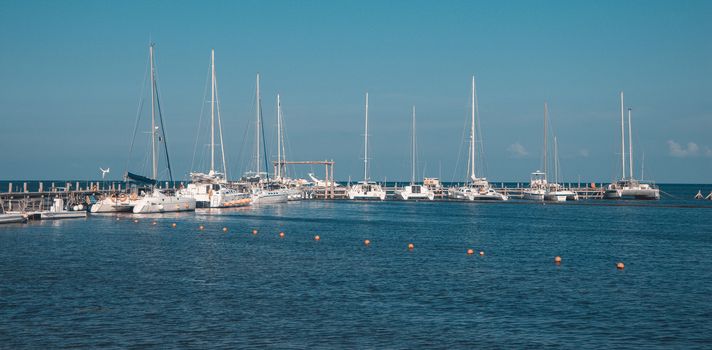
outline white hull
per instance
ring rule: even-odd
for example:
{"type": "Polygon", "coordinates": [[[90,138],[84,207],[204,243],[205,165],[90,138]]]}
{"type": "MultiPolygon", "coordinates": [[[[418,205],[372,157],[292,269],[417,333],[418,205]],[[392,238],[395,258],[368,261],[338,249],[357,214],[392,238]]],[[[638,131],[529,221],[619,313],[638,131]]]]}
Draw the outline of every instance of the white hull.
{"type": "Polygon", "coordinates": [[[395,190],[396,198],[403,200],[434,200],[434,193],[424,186],[415,185],[413,186],[406,186],[401,190],[395,190]]]}
{"type": "Polygon", "coordinates": [[[64,211],[58,212],[46,211],[44,212],[40,212],[40,219],[43,220],[68,219],[73,218],[86,218],[88,212],[84,211],[64,211]]]}
{"type": "Polygon", "coordinates": [[[659,200],[660,198],[659,189],[607,189],[604,193],[604,199],[626,199],[649,200],[659,200]]]}
{"type": "Polygon", "coordinates": [[[303,199],[303,194],[301,190],[293,188],[289,189],[287,189],[288,201],[298,201],[303,199]]]}
{"type": "Polygon", "coordinates": [[[25,217],[23,215],[19,214],[11,214],[3,213],[5,214],[0,214],[0,224],[19,223],[21,223],[25,221],[25,217]]]}
{"type": "Polygon", "coordinates": [[[545,197],[545,192],[542,190],[527,190],[523,192],[522,197],[522,198],[526,200],[543,201],[545,197]]]}
{"type": "Polygon", "coordinates": [[[351,200],[379,200],[383,201],[386,197],[386,193],[378,183],[372,182],[361,182],[351,187],[347,192],[348,198],[351,200]]]}
{"type": "Polygon", "coordinates": [[[448,190],[448,198],[473,201],[501,201],[508,200],[508,196],[497,192],[488,185],[490,184],[481,179],[476,179],[476,183],[467,186],[456,188],[452,188],[448,190]]]}
{"type": "Polygon", "coordinates": [[[179,195],[195,199],[197,208],[223,208],[247,206],[251,204],[252,200],[250,195],[246,193],[242,193],[231,188],[224,187],[219,184],[202,184],[191,183],[185,188],[178,191],[179,195]]]}
{"type": "Polygon", "coordinates": [[[547,192],[544,196],[544,200],[548,201],[557,202],[565,202],[567,199],[567,195],[564,193],[556,191],[557,192],[547,192]]]}
{"type": "Polygon", "coordinates": [[[196,200],[190,197],[179,195],[166,195],[156,190],[150,194],[138,200],[132,211],[136,214],[151,213],[177,212],[186,211],[194,211],[196,207],[196,200]]]}
{"type": "Polygon", "coordinates": [[[132,200],[128,198],[123,201],[117,197],[115,198],[105,198],[93,204],[90,209],[90,213],[106,213],[127,212],[131,212],[136,204],[138,200],[132,200]]]}
{"type": "Polygon", "coordinates": [[[286,191],[279,189],[281,190],[258,190],[252,194],[252,204],[269,204],[286,203],[288,200],[288,194],[286,191]]]}

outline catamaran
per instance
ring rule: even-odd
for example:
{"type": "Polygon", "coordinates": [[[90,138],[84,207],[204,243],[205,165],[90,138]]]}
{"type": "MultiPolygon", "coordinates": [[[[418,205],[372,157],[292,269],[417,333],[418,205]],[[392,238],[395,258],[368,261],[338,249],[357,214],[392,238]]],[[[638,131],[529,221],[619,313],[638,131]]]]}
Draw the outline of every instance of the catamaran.
{"type": "MultiPolygon", "coordinates": [[[[90,212],[97,213],[134,212],[137,205],[141,204],[141,212],[150,211],[149,207],[153,207],[157,211],[181,211],[194,209],[195,202],[179,196],[165,195],[159,196],[160,189],[156,188],[158,169],[157,143],[163,142],[167,160],[167,149],[158,94],[154,56],[154,44],[150,44],[149,49],[151,103],[151,144],[153,179],[126,171],[124,178],[128,181],[132,181],[145,186],[152,186],[151,194],[139,193],[139,188],[132,188],[129,193],[112,194],[101,199],[91,206],[90,212]],[[144,197],[151,195],[155,193],[156,199],[145,201],[144,197]],[[156,121],[156,110],[159,115],[160,128],[156,121]],[[157,205],[147,206],[147,203],[157,202],[157,205]]],[[[172,173],[168,162],[169,173],[172,181],[172,173]]],[[[139,108],[139,117],[141,112],[139,108]]]]}
{"type": "Polygon", "coordinates": [[[350,187],[347,192],[348,198],[352,200],[385,200],[386,194],[381,185],[374,181],[371,181],[369,177],[368,158],[368,93],[366,93],[365,116],[364,152],[364,179],[356,184],[350,187]]]}
{"type": "Polygon", "coordinates": [[[150,62],[151,108],[151,129],[152,179],[150,179],[127,172],[127,178],[135,180],[140,180],[149,183],[152,187],[149,193],[138,199],[132,209],[133,213],[155,213],[168,212],[191,211],[195,209],[196,205],[196,201],[194,198],[182,195],[179,193],[172,193],[166,189],[162,190],[157,186],[158,170],[158,160],[159,156],[157,148],[162,142],[165,155],[170,181],[173,182],[172,172],[170,164],[160,103],[158,92],[154,55],[154,46],[152,43],[149,48],[150,62]],[[158,114],[158,120],[159,124],[157,124],[156,111],[158,114]]]}
{"type": "Polygon", "coordinates": [[[475,115],[478,108],[475,83],[475,77],[472,75],[471,118],[470,139],[469,158],[468,177],[470,181],[463,186],[448,189],[448,198],[476,201],[474,200],[508,200],[507,196],[494,190],[489,183],[484,177],[480,178],[476,177],[475,166],[476,142],[475,115]]]}
{"type": "Polygon", "coordinates": [[[625,124],[624,101],[624,95],[622,91],[620,94],[621,108],[621,153],[622,175],[620,180],[607,186],[603,197],[607,199],[633,199],[656,200],[660,199],[660,190],[653,185],[641,182],[633,177],[633,171],[632,127],[631,108],[628,109],[628,138],[629,148],[628,152],[629,158],[629,172],[627,177],[626,174],[625,139],[625,124]]]}
{"type": "Polygon", "coordinates": [[[262,115],[260,91],[260,76],[258,72],[256,79],[256,111],[255,156],[256,172],[246,174],[245,178],[252,183],[251,190],[251,198],[253,204],[263,204],[284,203],[288,201],[288,192],[283,189],[280,185],[270,180],[269,177],[266,150],[264,162],[265,172],[260,172],[262,152],[261,141],[264,134],[262,119],[262,115]]]}
{"type": "Polygon", "coordinates": [[[191,182],[184,188],[177,192],[181,195],[196,199],[196,206],[200,208],[216,208],[248,206],[251,202],[250,194],[241,192],[228,186],[226,160],[223,139],[222,127],[215,64],[215,54],[214,49],[211,52],[211,61],[210,65],[211,73],[211,97],[210,142],[210,169],[207,173],[195,172],[190,173],[191,182]],[[216,109],[217,111],[217,122],[222,164],[222,172],[216,171],[215,160],[215,133],[216,109]]]}
{"type": "Polygon", "coordinates": [[[434,200],[434,194],[428,187],[417,184],[415,180],[416,176],[416,135],[415,128],[416,130],[415,117],[415,106],[412,107],[412,126],[411,149],[411,161],[412,165],[411,174],[411,181],[409,185],[395,191],[396,197],[403,200],[407,200],[411,199],[416,200],[421,199],[434,200]]]}

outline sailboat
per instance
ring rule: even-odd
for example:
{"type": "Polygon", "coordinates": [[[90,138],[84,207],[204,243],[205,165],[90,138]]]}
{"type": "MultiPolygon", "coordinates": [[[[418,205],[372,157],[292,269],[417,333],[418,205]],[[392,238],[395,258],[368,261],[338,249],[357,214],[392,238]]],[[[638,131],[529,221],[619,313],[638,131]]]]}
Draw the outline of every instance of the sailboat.
{"type": "Polygon", "coordinates": [[[347,192],[348,198],[352,200],[385,200],[386,194],[381,185],[374,181],[371,181],[369,177],[368,158],[368,93],[366,93],[365,116],[364,152],[364,179],[356,184],[350,187],[347,192]]]}
{"type": "Polygon", "coordinates": [[[434,194],[428,187],[417,184],[415,180],[416,166],[416,137],[415,110],[415,106],[412,107],[412,126],[411,149],[411,180],[409,185],[400,190],[395,191],[396,197],[403,200],[413,199],[414,200],[423,199],[434,200],[434,194]]]}
{"type": "Polygon", "coordinates": [[[191,183],[188,184],[186,188],[181,189],[178,193],[185,196],[194,198],[196,201],[196,206],[200,208],[216,208],[245,206],[251,204],[251,199],[249,193],[243,193],[233,188],[228,187],[226,162],[225,158],[220,108],[217,86],[215,63],[215,55],[214,48],[211,52],[211,102],[210,137],[210,169],[208,173],[196,172],[190,172],[191,183]],[[215,134],[216,108],[217,110],[217,119],[221,158],[222,162],[222,172],[216,171],[215,162],[215,134]]]}
{"type": "Polygon", "coordinates": [[[475,116],[477,105],[476,96],[475,77],[472,76],[471,118],[470,138],[469,161],[468,176],[470,181],[463,186],[448,189],[448,197],[453,199],[476,200],[508,200],[507,196],[494,190],[485,178],[477,178],[475,170],[475,158],[476,150],[475,145],[476,141],[475,116]]]}
{"type": "Polygon", "coordinates": [[[629,149],[628,153],[629,157],[629,173],[627,178],[626,175],[625,138],[624,92],[620,92],[621,110],[621,153],[622,175],[621,179],[614,183],[609,184],[606,189],[603,197],[606,199],[632,199],[655,200],[660,199],[660,190],[653,185],[641,182],[635,179],[633,175],[632,127],[632,109],[628,108],[628,137],[629,149]]]}
{"type": "Polygon", "coordinates": [[[294,201],[301,200],[304,192],[299,188],[307,180],[295,180],[290,178],[285,175],[286,159],[286,154],[284,136],[284,126],[281,106],[280,95],[277,94],[277,156],[275,180],[280,184],[284,192],[286,192],[288,197],[288,201],[294,201]]]}
{"type": "Polygon", "coordinates": [[[156,72],[154,58],[154,46],[152,43],[149,48],[150,60],[151,109],[151,131],[152,179],[150,179],[127,172],[127,178],[147,182],[152,185],[151,191],[141,198],[138,199],[132,209],[133,213],[154,213],[188,211],[193,211],[196,206],[196,201],[194,198],[182,195],[179,193],[171,193],[167,190],[162,190],[157,186],[158,170],[158,151],[159,143],[163,143],[170,180],[173,182],[172,171],[170,165],[161,109],[158,93],[158,87],[156,79],[156,72]],[[159,124],[156,123],[156,112],[158,112],[159,124]]]}
{"type": "Polygon", "coordinates": [[[544,131],[542,160],[543,170],[538,170],[531,173],[529,188],[523,191],[522,195],[524,199],[528,200],[543,201],[550,185],[548,181],[547,173],[548,169],[548,150],[547,146],[548,118],[548,106],[545,102],[544,109],[544,131]]]}
{"type": "Polygon", "coordinates": [[[256,80],[256,132],[255,136],[256,144],[255,150],[256,170],[251,174],[247,174],[246,178],[252,183],[251,198],[253,204],[261,204],[284,203],[288,201],[288,193],[281,188],[277,183],[270,181],[267,169],[268,166],[266,158],[266,151],[264,162],[265,172],[260,172],[261,159],[262,155],[260,142],[263,138],[264,132],[262,120],[262,115],[260,91],[260,76],[258,72],[256,80]]]}
{"type": "Polygon", "coordinates": [[[564,188],[559,182],[559,169],[560,167],[558,153],[558,143],[557,138],[558,137],[554,136],[554,182],[550,183],[545,194],[544,199],[548,201],[557,201],[561,202],[569,200],[579,200],[579,197],[577,193],[569,189],[564,188]]]}

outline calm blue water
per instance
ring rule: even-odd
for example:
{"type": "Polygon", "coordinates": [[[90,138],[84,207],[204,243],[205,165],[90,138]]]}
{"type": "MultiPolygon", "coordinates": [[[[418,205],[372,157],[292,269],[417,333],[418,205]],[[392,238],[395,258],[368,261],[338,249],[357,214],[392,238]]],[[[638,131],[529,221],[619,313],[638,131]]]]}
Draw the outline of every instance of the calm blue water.
{"type": "MultiPolygon", "coordinates": [[[[712,344],[712,206],[690,208],[671,206],[664,200],[650,206],[610,206],[598,201],[573,205],[440,203],[403,203],[301,202],[251,208],[143,217],[135,224],[130,216],[93,216],[87,219],[0,226],[0,348],[139,347],[405,348],[551,347],[556,348],[709,348],[712,344]],[[485,256],[466,256],[467,248],[485,251],[485,256]],[[552,262],[557,254],[564,259],[559,267],[552,262]],[[614,268],[617,261],[625,262],[625,271],[614,268]],[[371,247],[364,247],[363,239],[371,239],[371,247]]],[[[672,204],[699,204],[694,201],[679,201],[672,204]]]]}

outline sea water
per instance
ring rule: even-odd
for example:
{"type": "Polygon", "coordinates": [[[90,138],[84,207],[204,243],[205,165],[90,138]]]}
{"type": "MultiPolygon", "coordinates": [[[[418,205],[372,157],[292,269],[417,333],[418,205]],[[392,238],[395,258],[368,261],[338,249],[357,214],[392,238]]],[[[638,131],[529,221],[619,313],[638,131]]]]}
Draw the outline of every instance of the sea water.
{"type": "MultiPolygon", "coordinates": [[[[116,215],[90,215],[87,219],[35,222],[0,226],[0,348],[214,347],[335,348],[541,348],[704,348],[712,345],[712,207],[700,201],[665,199],[640,206],[633,202],[584,201],[574,204],[548,204],[514,201],[508,203],[303,201],[277,205],[148,216],[116,215]],[[562,256],[562,264],[554,264],[554,256],[562,256]],[[623,270],[616,269],[617,262],[626,264],[623,270]]],[[[680,199],[695,188],[679,192],[680,199]]]]}

